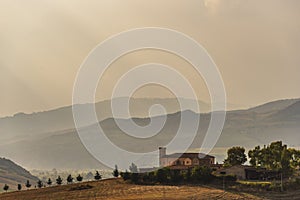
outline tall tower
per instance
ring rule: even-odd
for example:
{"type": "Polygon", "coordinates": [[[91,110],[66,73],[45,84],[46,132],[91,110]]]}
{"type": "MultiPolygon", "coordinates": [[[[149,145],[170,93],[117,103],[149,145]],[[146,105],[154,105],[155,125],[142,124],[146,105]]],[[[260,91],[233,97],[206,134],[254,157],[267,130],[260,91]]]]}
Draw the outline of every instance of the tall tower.
{"type": "Polygon", "coordinates": [[[166,154],[166,148],[164,147],[159,147],[159,167],[163,167],[162,159],[166,154]]]}

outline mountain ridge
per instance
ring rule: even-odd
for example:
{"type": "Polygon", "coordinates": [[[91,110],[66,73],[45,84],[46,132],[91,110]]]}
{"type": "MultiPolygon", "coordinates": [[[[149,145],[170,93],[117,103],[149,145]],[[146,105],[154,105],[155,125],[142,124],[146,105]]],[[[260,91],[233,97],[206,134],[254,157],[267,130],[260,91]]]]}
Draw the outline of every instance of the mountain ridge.
{"type": "MultiPolygon", "coordinates": [[[[274,105],[270,107],[268,103],[266,108],[259,107],[259,111],[251,109],[232,111],[227,112],[224,128],[218,142],[215,147],[223,149],[237,145],[244,144],[246,148],[252,148],[257,145],[267,144],[275,140],[281,140],[291,146],[300,146],[300,138],[299,134],[300,129],[299,120],[292,120],[287,117],[292,116],[300,116],[300,112],[296,109],[295,114],[288,112],[294,108],[289,106],[298,105],[297,101],[291,104],[289,100],[282,100],[287,102],[278,101],[278,109],[274,109],[275,102],[270,102],[274,105]],[[278,120],[281,114],[284,110],[285,118],[278,120]]],[[[28,168],[45,168],[49,169],[56,168],[63,168],[67,169],[72,168],[98,168],[104,166],[91,156],[82,144],[75,128],[65,129],[43,134],[39,137],[33,136],[29,136],[25,139],[21,139],[17,141],[0,145],[0,152],[7,157],[12,158],[28,168]],[[11,151],[15,152],[12,155],[11,151]]],[[[190,118],[200,116],[199,130],[191,149],[199,148],[210,121],[211,113],[203,113],[199,114],[192,111],[180,111],[167,115],[165,127],[161,130],[160,135],[154,138],[154,142],[146,143],[140,147],[134,148],[129,141],[136,141],[125,135],[116,125],[115,120],[126,124],[132,119],[120,119],[108,118],[99,122],[102,128],[110,133],[106,136],[116,144],[121,147],[131,148],[132,151],[139,151],[154,150],[159,146],[166,145],[169,140],[173,137],[177,130],[181,114],[186,112],[190,118]]],[[[156,118],[165,116],[156,116],[152,118],[133,118],[132,120],[138,124],[143,126],[149,124],[150,120],[156,118]]],[[[226,153],[226,149],[222,152],[214,154],[220,162],[226,153]]],[[[87,133],[94,130],[97,123],[83,128],[87,133]]],[[[182,140],[191,137],[192,130],[187,130],[185,136],[182,140]]]]}

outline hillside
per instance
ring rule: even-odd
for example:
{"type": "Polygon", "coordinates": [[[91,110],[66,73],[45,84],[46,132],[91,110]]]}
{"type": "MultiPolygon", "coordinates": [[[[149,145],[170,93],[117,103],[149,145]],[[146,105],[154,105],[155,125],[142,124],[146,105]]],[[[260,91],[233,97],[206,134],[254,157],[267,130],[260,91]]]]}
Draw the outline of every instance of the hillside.
{"type": "MultiPolygon", "coordinates": [[[[225,126],[212,155],[216,156],[217,159],[220,163],[224,158],[228,147],[243,144],[247,149],[259,145],[267,144],[276,140],[281,140],[290,146],[296,147],[300,147],[300,127],[299,118],[300,114],[298,107],[300,101],[290,100],[274,102],[264,105],[252,109],[227,112],[225,126]],[[275,107],[278,102],[278,108],[275,107]]],[[[6,144],[0,145],[0,151],[2,155],[16,160],[24,166],[28,168],[47,169],[57,168],[66,169],[91,169],[104,167],[89,154],[80,141],[75,128],[62,131],[57,131],[52,133],[44,134],[40,137],[30,137],[6,144]]],[[[108,133],[107,137],[116,144],[122,147],[130,148],[134,151],[145,151],[158,148],[160,146],[164,146],[175,135],[182,112],[177,112],[172,114],[167,115],[167,120],[164,127],[151,143],[142,143],[123,133],[118,127],[114,119],[109,118],[100,122],[102,128],[108,133]]],[[[200,120],[200,128],[191,149],[199,148],[210,121],[210,114],[202,114],[200,120]]],[[[141,125],[149,124],[150,118],[135,118],[134,121],[141,125]]],[[[87,134],[95,130],[95,125],[91,125],[83,129],[87,134]]],[[[148,165],[153,166],[157,166],[157,155],[154,154],[152,160],[148,165]]],[[[184,111],[192,119],[200,115],[191,111],[184,111]]],[[[182,140],[192,137],[188,129],[182,140]]],[[[115,119],[122,123],[129,123],[129,119],[115,119]]],[[[101,140],[99,144],[101,147],[101,140]]]]}
{"type": "Polygon", "coordinates": [[[299,123],[300,118],[300,114],[299,116],[300,110],[300,101],[298,101],[281,110],[279,110],[271,117],[276,118],[279,120],[298,121],[299,123]]]}
{"type": "Polygon", "coordinates": [[[116,180],[105,180],[96,182],[78,183],[69,185],[57,186],[39,189],[34,189],[26,191],[5,193],[0,194],[0,200],[42,200],[51,198],[52,199],[73,199],[98,200],[103,199],[107,200],[112,199],[122,199],[133,200],[137,199],[160,200],[173,200],[178,199],[182,200],[189,199],[229,199],[227,200],[238,199],[257,200],[261,198],[248,194],[238,194],[230,192],[225,193],[220,189],[201,186],[162,186],[158,185],[154,186],[144,186],[128,184],[120,179],[116,180]]]}
{"type": "Polygon", "coordinates": [[[189,199],[206,200],[216,199],[225,200],[263,200],[280,200],[287,199],[285,200],[299,199],[300,191],[272,192],[253,190],[243,192],[235,190],[234,187],[226,190],[225,194],[222,189],[213,185],[200,185],[196,186],[184,185],[174,186],[158,185],[146,186],[129,184],[120,179],[107,179],[105,180],[80,183],[75,183],[68,185],[55,186],[38,189],[34,189],[19,191],[4,193],[0,194],[0,200],[30,200],[34,199],[36,200],[55,199],[64,200],[73,199],[96,200],[134,200],[138,199],[149,200],[191,200],[189,199]]]}
{"type": "MultiPolygon", "coordinates": [[[[17,184],[19,183],[24,184],[28,180],[33,183],[36,183],[38,180],[38,178],[32,175],[26,170],[20,166],[16,164],[10,160],[4,158],[0,158],[0,185],[4,184],[8,184],[13,189],[15,189],[17,184]]],[[[1,189],[2,191],[2,186],[1,189]]]]}
{"type": "MultiPolygon", "coordinates": [[[[14,142],[31,137],[38,138],[59,131],[63,131],[69,129],[74,129],[74,124],[72,110],[72,106],[58,108],[53,110],[29,114],[19,113],[13,116],[0,118],[0,144],[4,144],[14,142]]],[[[153,105],[158,104],[163,105],[168,114],[180,111],[180,108],[177,99],[163,99],[135,98],[131,98],[129,103],[130,107],[130,113],[132,117],[139,117],[141,118],[149,116],[149,108],[153,105]]],[[[97,116],[99,121],[112,117],[111,105],[111,101],[106,100],[96,103],[95,105],[97,116]]],[[[115,105],[119,106],[121,107],[116,109],[122,109],[122,105],[129,100],[127,98],[114,98],[115,105]]],[[[197,101],[202,112],[208,112],[210,109],[209,104],[201,101],[197,101]]],[[[186,106],[181,109],[186,110],[193,108],[190,105],[196,101],[188,99],[180,99],[186,106]]],[[[83,111],[93,104],[83,104],[81,105],[75,105],[78,109],[83,111]]],[[[126,115],[122,115],[117,118],[130,118],[126,115]]],[[[154,115],[160,115],[160,113],[154,113],[154,115]]],[[[86,125],[90,125],[88,121],[86,125]]]]}
{"type": "Polygon", "coordinates": [[[300,99],[287,99],[283,100],[279,100],[266,103],[249,109],[247,110],[252,111],[259,113],[274,112],[279,111],[286,108],[291,105],[299,101],[300,99]]]}

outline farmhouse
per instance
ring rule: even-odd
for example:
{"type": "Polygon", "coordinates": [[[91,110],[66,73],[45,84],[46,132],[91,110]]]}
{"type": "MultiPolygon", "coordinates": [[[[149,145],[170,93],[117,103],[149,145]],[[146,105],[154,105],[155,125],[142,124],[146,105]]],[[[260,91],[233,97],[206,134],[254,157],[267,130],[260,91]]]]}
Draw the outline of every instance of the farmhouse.
{"type": "Polygon", "coordinates": [[[168,155],[166,153],[166,148],[164,147],[159,147],[159,166],[162,167],[169,167],[173,169],[186,169],[191,168],[195,166],[206,166],[210,167],[214,165],[215,161],[215,157],[213,156],[208,155],[199,153],[176,153],[168,155]]]}
{"type": "Polygon", "coordinates": [[[235,177],[239,180],[246,180],[248,178],[246,172],[246,170],[251,168],[253,167],[242,165],[234,165],[236,166],[225,167],[215,171],[214,174],[217,175],[228,175],[237,176],[235,177]]]}
{"type": "Polygon", "coordinates": [[[245,165],[236,165],[234,166],[227,167],[221,168],[219,169],[214,172],[215,175],[222,175],[227,174],[225,175],[230,175],[237,176],[235,177],[239,180],[268,180],[279,179],[280,177],[280,172],[269,170],[268,170],[265,168],[256,168],[251,166],[245,165]]]}

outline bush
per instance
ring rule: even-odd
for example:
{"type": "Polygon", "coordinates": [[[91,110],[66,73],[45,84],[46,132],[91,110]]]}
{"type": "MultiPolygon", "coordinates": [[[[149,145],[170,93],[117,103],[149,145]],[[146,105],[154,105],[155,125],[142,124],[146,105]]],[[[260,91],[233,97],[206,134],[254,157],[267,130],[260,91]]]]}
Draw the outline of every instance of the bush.
{"type": "Polygon", "coordinates": [[[298,178],[294,179],[296,180],[291,180],[285,183],[284,184],[284,189],[299,190],[300,188],[300,179],[298,178]]]}
{"type": "Polygon", "coordinates": [[[160,168],[162,169],[158,169],[156,172],[156,178],[159,183],[165,183],[169,182],[170,173],[170,169],[168,168],[160,168]]]}
{"type": "Polygon", "coordinates": [[[140,182],[139,178],[140,180],[140,177],[138,173],[131,173],[130,179],[132,183],[136,183],[135,184],[140,182]]]}
{"type": "Polygon", "coordinates": [[[157,182],[157,177],[155,176],[155,172],[151,172],[147,173],[148,178],[149,182],[149,183],[153,183],[157,182]]]}
{"type": "Polygon", "coordinates": [[[281,185],[277,183],[271,183],[268,188],[265,189],[268,191],[280,191],[281,189],[281,185]]]}
{"type": "Polygon", "coordinates": [[[120,174],[124,181],[129,180],[131,177],[131,173],[127,171],[125,172],[121,172],[120,174]]]}
{"type": "MultiPolygon", "coordinates": [[[[208,167],[196,167],[192,170],[188,169],[190,170],[184,172],[184,174],[182,170],[172,170],[169,168],[162,168],[157,170],[157,171],[140,174],[138,173],[132,173],[127,171],[120,174],[124,181],[129,180],[133,183],[138,184],[136,183],[151,184],[159,183],[164,184],[178,184],[184,182],[190,182],[190,180],[192,180],[196,183],[207,183],[214,179],[215,177],[211,174],[212,170],[208,167]]],[[[236,178],[230,178],[236,180],[236,178]]]]}
{"type": "Polygon", "coordinates": [[[170,173],[170,179],[171,183],[177,184],[178,183],[182,182],[183,180],[183,175],[182,175],[180,170],[171,170],[170,173]]]}
{"type": "Polygon", "coordinates": [[[191,181],[191,175],[192,177],[191,169],[188,169],[183,175],[184,181],[188,181],[187,182],[191,181]]]}
{"type": "Polygon", "coordinates": [[[194,167],[192,171],[191,177],[194,182],[207,183],[213,180],[214,176],[213,177],[211,168],[203,166],[196,166],[198,167],[194,167]]]}

